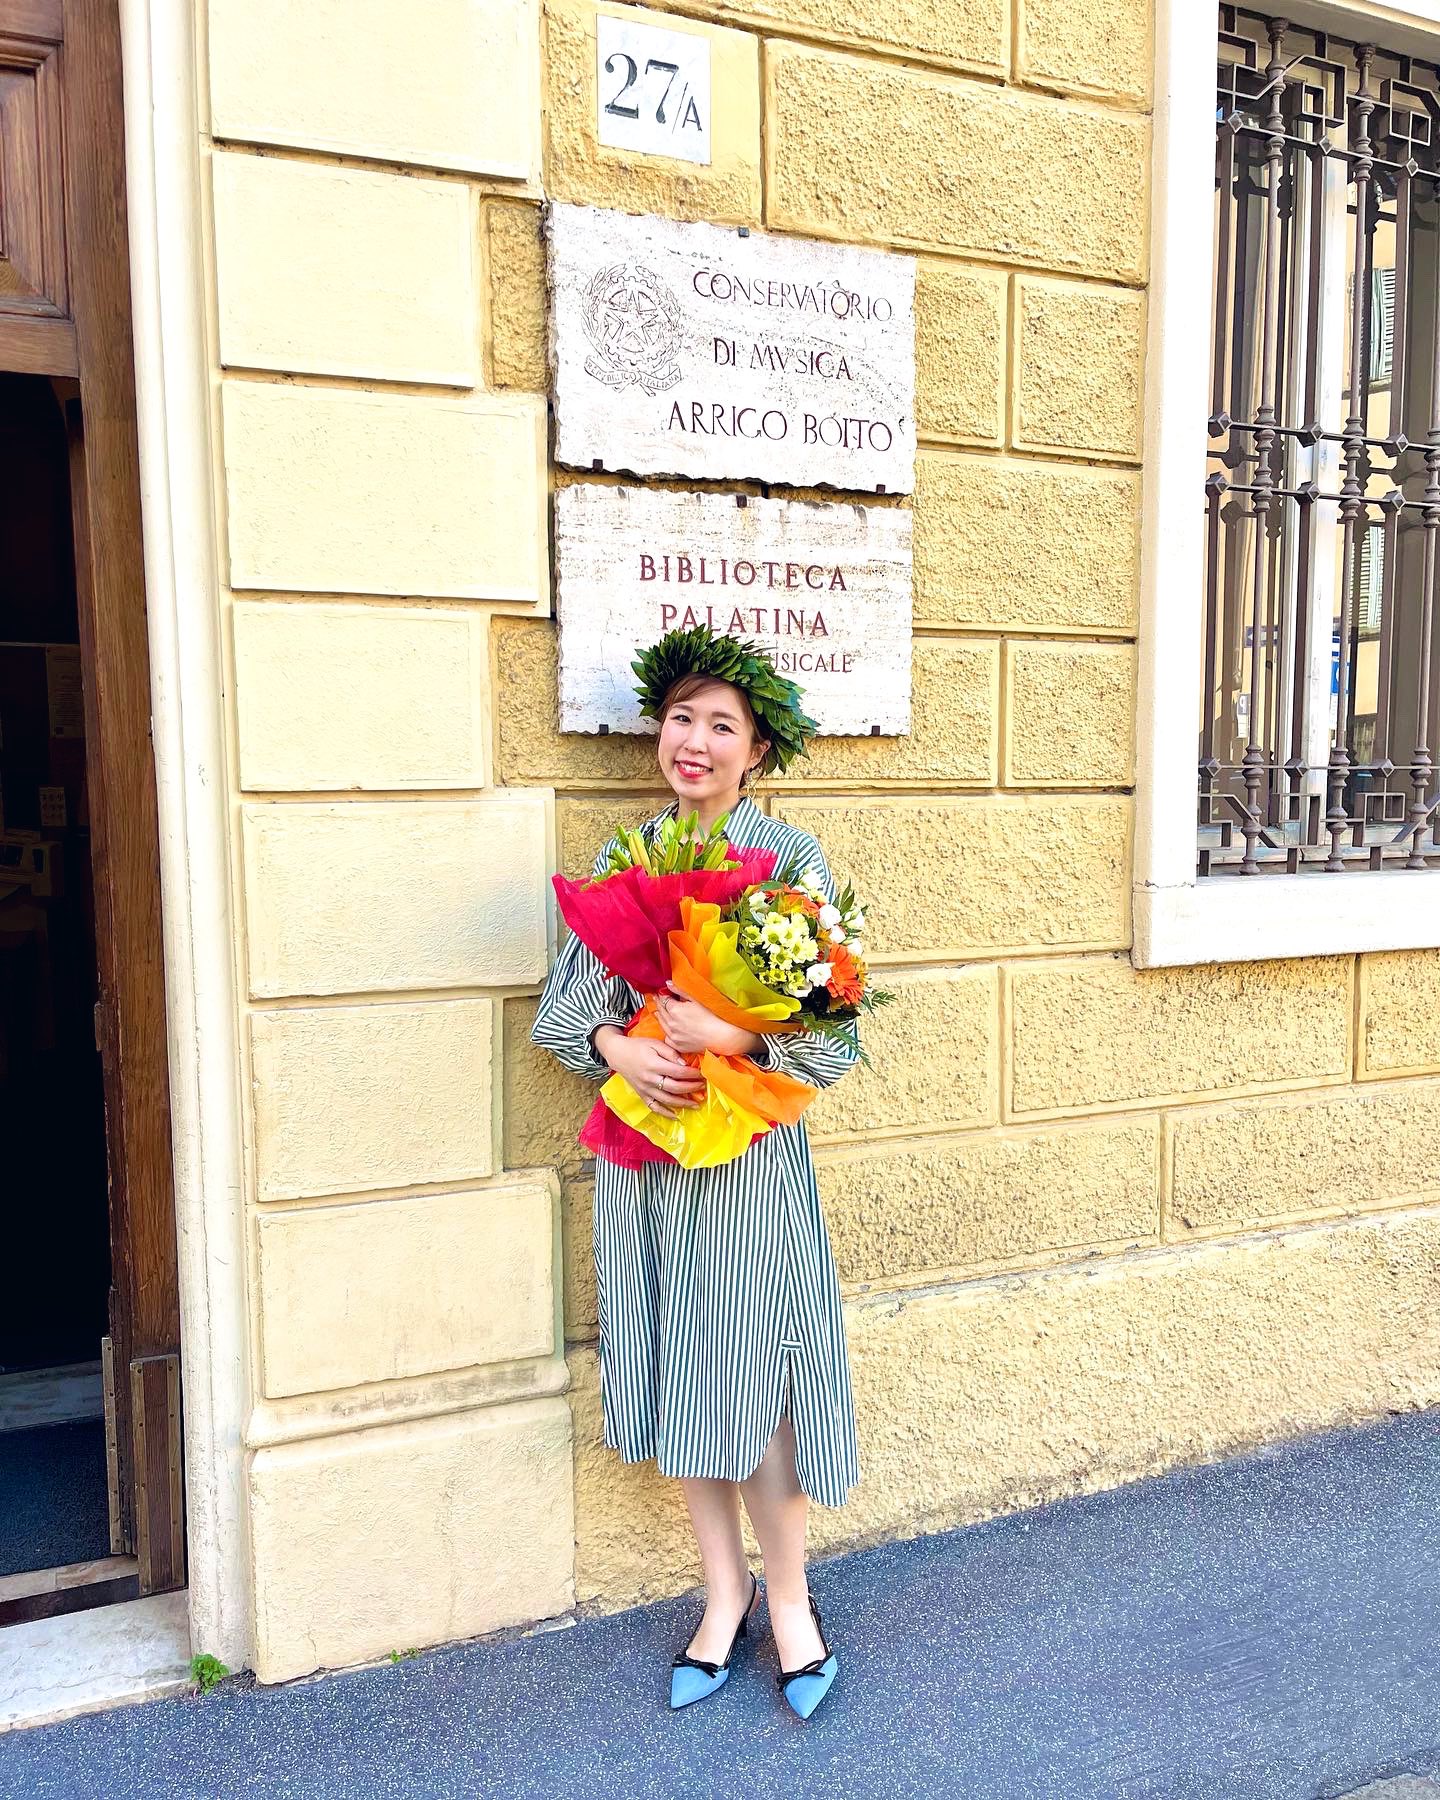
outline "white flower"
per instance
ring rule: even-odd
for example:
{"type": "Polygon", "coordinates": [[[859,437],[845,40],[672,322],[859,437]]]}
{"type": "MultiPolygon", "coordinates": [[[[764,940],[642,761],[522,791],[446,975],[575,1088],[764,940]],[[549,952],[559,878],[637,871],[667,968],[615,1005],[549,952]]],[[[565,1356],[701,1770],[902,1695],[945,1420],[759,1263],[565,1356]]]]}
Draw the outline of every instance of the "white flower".
{"type": "Polygon", "coordinates": [[[865,952],[863,942],[853,939],[849,942],[848,947],[853,957],[858,960],[863,960],[865,952]]]}
{"type": "Polygon", "coordinates": [[[764,894],[757,890],[751,894],[748,903],[752,911],[758,914],[764,911],[766,902],[764,894]]]}
{"type": "Polygon", "coordinates": [[[825,985],[830,980],[832,973],[832,965],[824,962],[816,962],[805,971],[806,977],[812,988],[817,988],[825,985]]]}
{"type": "Polygon", "coordinates": [[[819,922],[822,927],[829,928],[833,927],[840,923],[842,915],[836,907],[827,903],[821,907],[819,914],[819,922]]]}
{"type": "Polygon", "coordinates": [[[863,909],[857,909],[850,914],[847,922],[852,930],[859,932],[863,931],[865,924],[863,909]]]}
{"type": "Polygon", "coordinates": [[[837,925],[831,928],[828,934],[829,939],[832,943],[839,944],[845,941],[846,934],[843,928],[837,925]]]}

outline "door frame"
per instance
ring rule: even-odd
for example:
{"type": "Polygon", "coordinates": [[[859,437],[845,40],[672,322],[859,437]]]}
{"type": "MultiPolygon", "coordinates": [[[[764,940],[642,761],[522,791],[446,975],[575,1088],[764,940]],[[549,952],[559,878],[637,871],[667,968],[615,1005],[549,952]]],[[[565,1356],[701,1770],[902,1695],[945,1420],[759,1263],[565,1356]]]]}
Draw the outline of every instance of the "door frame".
{"type": "Polygon", "coordinates": [[[20,282],[0,307],[4,367],[35,377],[50,377],[67,436],[76,608],[82,668],[95,961],[94,1038],[102,1063],[110,1264],[108,1333],[103,1342],[111,1551],[135,1553],[142,1596],[184,1586],[177,1234],[174,1208],[156,795],[150,729],[150,686],[123,175],[124,137],[119,14],[114,0],[2,0],[5,66],[18,72],[15,194],[6,197],[20,282]]]}
{"type": "Polygon", "coordinates": [[[240,942],[230,828],[230,769],[222,675],[221,566],[215,504],[220,439],[210,372],[216,361],[205,175],[208,117],[202,81],[203,26],[200,0],[117,0],[121,31],[131,305],[151,689],[151,731],[156,775],[174,1193],[179,1261],[189,1615],[192,1646],[240,1668],[253,1663],[253,1608],[246,1495],[246,1439],[251,1387],[241,1059],[240,942]]]}

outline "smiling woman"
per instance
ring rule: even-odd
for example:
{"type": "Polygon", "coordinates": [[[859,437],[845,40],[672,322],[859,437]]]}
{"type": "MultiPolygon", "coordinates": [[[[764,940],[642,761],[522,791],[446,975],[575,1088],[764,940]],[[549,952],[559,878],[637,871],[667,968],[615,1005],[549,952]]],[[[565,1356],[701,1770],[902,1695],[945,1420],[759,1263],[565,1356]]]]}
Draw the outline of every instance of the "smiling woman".
{"type": "MultiPolygon", "coordinates": [[[[705,1572],[708,1602],[700,1626],[672,1668],[671,1705],[684,1706],[719,1689],[758,1597],[741,1539],[739,1501],[742,1495],[764,1557],[768,1601],[787,1702],[804,1718],[824,1698],[836,1669],[808,1590],[804,1550],[808,1500],[840,1507],[859,1475],[850,1379],[838,1282],[803,1119],[759,1135],[742,1154],[718,1167],[683,1168],[670,1156],[632,1169],[598,1157],[594,1223],[605,1441],[629,1462],[650,1458],[681,1482],[705,1572]]],[[[763,813],[745,790],[754,777],[803,753],[814,723],[799,709],[800,693],[753,646],[700,629],[666,635],[635,663],[643,712],[659,719],[658,768],[678,799],[641,827],[647,844],[680,813],[697,815],[702,836],[721,820],[733,848],[771,850],[777,865],[812,869],[828,904],[838,889],[815,838],[763,813]]],[[[651,1110],[671,1117],[695,1106],[705,1081],[687,1058],[710,1050],[821,1088],[833,1084],[860,1056],[855,1031],[761,1036],[721,1019],[677,990],[657,1001],[664,1038],[625,1035],[644,999],[573,935],[554,964],[539,1005],[532,1038],[577,1074],[623,1077],[651,1110]]],[[[601,848],[593,873],[606,871],[619,836],[601,848]]]]}

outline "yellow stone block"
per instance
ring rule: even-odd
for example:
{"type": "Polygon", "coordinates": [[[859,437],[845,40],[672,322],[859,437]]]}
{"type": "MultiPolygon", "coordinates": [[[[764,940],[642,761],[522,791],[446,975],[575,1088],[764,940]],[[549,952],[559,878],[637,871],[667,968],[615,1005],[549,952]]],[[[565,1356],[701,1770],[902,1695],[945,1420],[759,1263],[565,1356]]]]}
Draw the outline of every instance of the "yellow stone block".
{"type": "Polygon", "coordinates": [[[1005,782],[1025,786],[1127,786],[1134,781],[1135,650],[1130,645],[1067,643],[1013,640],[1006,644],[1006,709],[1005,782]]]}
{"type": "Polygon", "coordinates": [[[505,4],[476,6],[472,0],[427,0],[423,18],[383,0],[208,0],[208,23],[211,125],[215,136],[531,181],[539,177],[539,0],[505,0],[505,4]]]}
{"type": "Polygon", "coordinates": [[[573,1414],[576,1602],[580,1607],[609,1612],[681,1592],[700,1580],[699,1560],[678,1481],[660,1475],[654,1461],[623,1463],[617,1452],[603,1445],[598,1348],[582,1347],[568,1352],[571,1385],[568,1397],[573,1414]]]}
{"type": "Polygon", "coordinates": [[[850,878],[865,905],[870,953],[876,956],[935,959],[1058,946],[1111,947],[1128,940],[1130,804],[1119,796],[1008,796],[875,801],[782,799],[774,807],[776,814],[816,836],[836,874],[850,878]]]}
{"type": "Polygon", "coordinates": [[[246,789],[299,790],[473,787],[485,785],[488,668],[483,617],[474,613],[374,605],[275,604],[241,601],[233,606],[240,783],[246,789]]]}
{"type": "MultiPolygon", "coordinates": [[[[1440,1404],[1440,1213],[1432,1210],[1392,1219],[1349,1221],[1232,1242],[1189,1244],[1099,1262],[851,1303],[845,1312],[860,1439],[860,1480],[845,1508],[812,1510],[811,1552],[939,1531],[1332,1427],[1440,1404]]],[[[577,1598],[608,1611],[681,1591],[698,1579],[676,1483],[658,1479],[652,1464],[625,1466],[600,1443],[596,1356],[588,1349],[570,1356],[575,1434],[577,1598]]]]}
{"type": "Polygon", "coordinates": [[[1166,1226],[1181,1233],[1431,1198],[1440,1193],[1440,1180],[1427,1162],[1397,1153],[1397,1146],[1433,1141],[1440,1128],[1440,1082],[1400,1082],[1360,1091],[1345,1090],[1298,1098],[1190,1109],[1170,1116],[1166,1126],[1172,1173],[1166,1226]]]}
{"type": "Polygon", "coordinates": [[[547,793],[514,791],[466,801],[248,805],[243,811],[251,995],[259,996],[328,994],[464,986],[528,985],[543,978],[546,962],[549,845],[547,793]]]}
{"type": "Polygon", "coordinates": [[[574,1529],[570,1419],[563,1398],[527,1401],[260,1449],[248,1472],[257,1676],[268,1684],[383,1656],[391,1651],[469,1637],[565,1613],[573,1604],[574,1529]]]}
{"type": "Polygon", "coordinates": [[[557,633],[553,622],[496,618],[492,630],[498,779],[504,783],[558,785],[567,783],[636,786],[660,781],[655,738],[649,735],[564,733],[558,730],[557,633]]]}
{"type": "Polygon", "coordinates": [[[1017,77],[1034,85],[1142,103],[1149,98],[1153,56],[1150,25],[1154,0],[1019,0],[1016,51],[1017,77]]]}
{"type": "MultiPolygon", "coordinates": [[[[762,785],[770,791],[816,783],[994,786],[998,773],[999,661],[995,643],[917,638],[913,647],[911,731],[905,736],[874,738],[816,737],[806,758],[762,785]]],[[[548,621],[497,619],[493,626],[499,774],[503,783],[590,786],[641,785],[658,779],[655,738],[620,733],[603,736],[558,731],[555,629],[548,621]]]]}
{"type": "Polygon", "coordinates": [[[916,422],[921,439],[998,445],[1002,437],[1005,381],[1007,276],[1000,272],[973,268],[933,258],[917,259],[915,306],[916,422]]]}
{"type": "Polygon", "coordinates": [[[830,238],[954,252],[1132,281],[1143,276],[1148,189],[1148,128],[1141,118],[781,43],[766,48],[766,223],[771,227],[830,238]]]}
{"type": "Polygon", "coordinates": [[[275,1398],[489,1364],[550,1356],[556,1348],[553,1260],[556,1193],[547,1183],[535,1182],[263,1215],[258,1222],[261,1347],[264,1393],[275,1398]]]}
{"type": "Polygon", "coordinates": [[[637,7],[595,4],[593,0],[545,0],[547,104],[545,191],[553,199],[687,220],[759,224],[761,203],[759,41],[751,35],[637,7]],[[711,160],[708,165],[603,146],[598,141],[596,13],[708,39],[711,65],[711,160]]]}
{"type": "Polygon", "coordinates": [[[250,1015],[256,1196],[264,1202],[488,1177],[494,1166],[491,1110],[493,1007],[489,1000],[462,1000],[258,1011],[250,1015]]]}
{"type": "Polygon", "coordinates": [[[899,8],[887,0],[670,0],[676,11],[710,15],[799,38],[813,37],[825,43],[872,47],[949,66],[1002,73],[1007,59],[1007,0],[910,0],[899,8]]]}
{"type": "Polygon", "coordinates": [[[1423,949],[1366,955],[1361,960],[1361,1074],[1394,1073],[1440,1069],[1440,950],[1423,949]]]}
{"type": "Polygon", "coordinates": [[[1088,1246],[1155,1242],[1159,1234],[1159,1121],[1150,1117],[1137,1121],[1076,1124],[897,1142],[871,1148],[825,1152],[818,1165],[822,1200],[841,1279],[852,1284],[1002,1265],[1088,1246]]]}
{"type": "Polygon", "coordinates": [[[464,184],[254,155],[217,153],[212,160],[221,361],[230,366],[473,386],[478,379],[474,207],[464,184]]]}
{"type": "Polygon", "coordinates": [[[811,1137],[851,1138],[879,1131],[925,1128],[936,1131],[990,1125],[998,1119],[999,1065],[998,971],[979,967],[955,970],[883,971],[876,984],[895,995],[892,1003],[862,1017],[858,1030],[873,1067],[855,1066],[837,1083],[821,1092],[805,1113],[811,1137]]]}
{"type": "Polygon", "coordinates": [[[1048,1113],[1197,1094],[1314,1083],[1348,1074],[1350,1057],[1350,958],[1334,957],[1137,970],[1127,961],[1099,958],[1016,968],[1008,973],[1012,1108],[1016,1114],[1048,1113]]]}
{"type": "Polygon", "coordinates": [[[503,1008],[503,1134],[504,1160],[506,1168],[554,1167],[568,1180],[589,1172],[593,1158],[576,1143],[576,1134],[597,1098],[601,1081],[568,1072],[554,1056],[529,1040],[539,1002],[533,997],[506,998],[503,1008]]]}
{"type": "Polygon", "coordinates": [[[493,386],[543,394],[549,387],[546,332],[547,306],[543,244],[540,233],[541,214],[538,205],[492,201],[483,207],[493,386]]]}
{"type": "Polygon", "coordinates": [[[786,776],[775,776],[763,785],[776,792],[811,785],[993,786],[997,780],[999,712],[999,646],[992,642],[918,638],[912,645],[912,708],[910,733],[891,737],[814,737],[806,757],[792,764],[786,776]]]}
{"type": "Polygon", "coordinates": [[[930,451],[917,457],[914,505],[914,601],[916,622],[996,628],[1007,626],[1054,631],[1133,631],[1138,589],[1139,483],[1131,473],[930,451]]]}
{"type": "Polygon", "coordinates": [[[548,532],[544,402],[516,397],[407,395],[229,380],[222,388],[231,585],[237,588],[485,599],[548,609],[548,532]]]}
{"type": "Polygon", "coordinates": [[[1026,450],[1075,452],[1138,460],[1141,451],[1145,309],[1144,296],[1131,290],[1017,276],[1016,386],[1014,444],[1026,450]]]}
{"type": "Polygon", "coordinates": [[[1193,1246],[929,1296],[894,1305],[863,1303],[848,1311],[863,1478],[850,1508],[816,1514],[815,1548],[873,1536],[932,1531],[1120,1483],[1325,1428],[1434,1404],[1440,1396],[1440,1341],[1428,1320],[1440,1298],[1440,1219],[1433,1215],[1321,1226],[1275,1238],[1193,1246]]]}

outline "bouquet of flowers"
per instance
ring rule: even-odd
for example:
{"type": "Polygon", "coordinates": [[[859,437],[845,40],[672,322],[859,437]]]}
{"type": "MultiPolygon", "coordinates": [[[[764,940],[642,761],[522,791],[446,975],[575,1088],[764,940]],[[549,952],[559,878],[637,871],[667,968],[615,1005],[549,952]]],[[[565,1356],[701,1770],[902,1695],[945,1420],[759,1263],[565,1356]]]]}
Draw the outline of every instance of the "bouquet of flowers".
{"type": "MultiPolygon", "coordinates": [[[[622,833],[605,872],[587,883],[553,879],[566,922],[607,967],[644,995],[644,1005],[627,1026],[627,1036],[664,1037],[654,998],[671,984],[721,1019],[762,1036],[806,1028],[834,1035],[860,1011],[889,1000],[870,988],[863,959],[863,916],[849,887],[831,907],[813,869],[775,879],[775,854],[764,850],[734,851],[717,825],[703,842],[698,842],[696,815],[663,823],[653,846],[634,833],[622,833]]],[[[612,1074],[580,1134],[581,1145],[626,1168],[673,1160],[690,1169],[730,1162],[776,1124],[795,1122],[818,1090],[778,1070],[762,1069],[748,1057],[705,1052],[686,1058],[707,1080],[701,1103],[672,1117],[654,1112],[623,1077],[612,1074]]]]}
{"type": "MultiPolygon", "coordinates": [[[[795,1001],[799,1023],[823,1035],[846,1035],[839,1029],[845,1022],[892,1001],[892,995],[871,985],[862,936],[866,918],[850,884],[846,884],[833,904],[828,900],[817,869],[807,868],[758,883],[741,896],[733,911],[740,925],[738,940],[739,952],[765,986],[795,1001]]],[[[857,1045],[861,1061],[870,1066],[864,1050],[857,1045]]]]}

